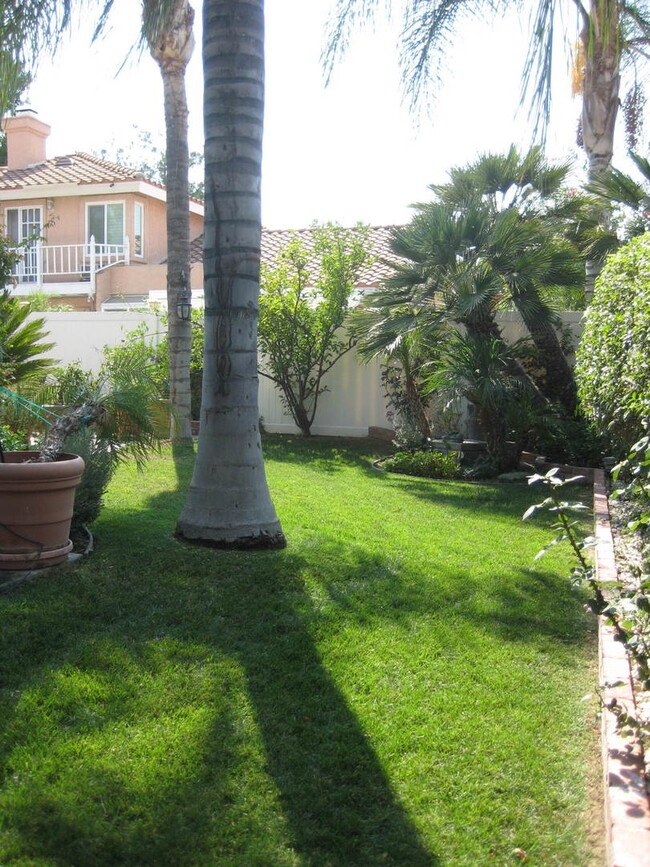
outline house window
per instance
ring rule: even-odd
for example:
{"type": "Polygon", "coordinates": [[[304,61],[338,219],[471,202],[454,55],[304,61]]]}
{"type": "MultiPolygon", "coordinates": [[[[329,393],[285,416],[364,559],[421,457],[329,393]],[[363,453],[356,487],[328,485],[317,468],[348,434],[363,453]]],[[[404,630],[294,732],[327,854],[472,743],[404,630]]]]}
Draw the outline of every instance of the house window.
{"type": "Polygon", "coordinates": [[[19,282],[36,282],[38,275],[38,251],[36,247],[36,243],[42,232],[42,212],[40,207],[26,207],[22,208],[7,208],[6,213],[6,227],[7,235],[15,244],[26,244],[21,253],[23,258],[12,267],[12,275],[16,277],[19,282]]]}
{"type": "Polygon", "coordinates": [[[124,244],[124,202],[112,202],[100,204],[87,205],[87,241],[93,236],[96,244],[119,245],[124,244]]]}
{"type": "Polygon", "coordinates": [[[144,209],[142,204],[136,203],[134,206],[134,254],[137,256],[143,256],[144,254],[143,235],[144,227],[144,209]]]}

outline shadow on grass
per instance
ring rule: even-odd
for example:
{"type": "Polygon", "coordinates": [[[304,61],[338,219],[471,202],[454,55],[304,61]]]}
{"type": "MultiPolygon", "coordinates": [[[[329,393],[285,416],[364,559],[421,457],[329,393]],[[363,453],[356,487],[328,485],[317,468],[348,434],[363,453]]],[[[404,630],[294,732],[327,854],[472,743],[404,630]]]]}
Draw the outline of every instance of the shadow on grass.
{"type": "MultiPolygon", "coordinates": [[[[567,583],[553,574],[522,571],[504,581],[498,573],[480,578],[455,566],[437,578],[381,554],[319,535],[315,551],[225,552],[185,546],[172,538],[169,518],[178,514],[194,461],[192,452],[178,449],[174,456],[177,489],[155,495],[145,511],[107,511],[100,521],[98,553],[77,572],[29,587],[0,602],[5,612],[0,646],[2,673],[0,723],[3,733],[4,826],[0,831],[0,863],[31,859],[64,865],[302,865],[435,865],[441,862],[421,840],[360,724],[321,659],[313,634],[331,618],[358,624],[408,623],[437,609],[510,642],[577,643],[586,628],[567,583]],[[318,591],[317,600],[304,580],[306,570],[318,591]]],[[[511,489],[500,487],[483,500],[512,513],[511,489]]],[[[471,509],[466,490],[459,498],[446,488],[444,495],[463,509],[471,509]]],[[[349,462],[365,461],[362,448],[349,462]]]]}
{"type": "MultiPolygon", "coordinates": [[[[513,512],[513,503],[520,502],[522,516],[528,505],[545,499],[545,491],[539,486],[530,486],[525,482],[507,482],[489,481],[471,482],[463,481],[429,480],[389,473],[379,474],[383,481],[418,499],[436,504],[448,509],[475,513],[479,516],[483,512],[511,517],[513,512]]],[[[570,489],[569,498],[589,504],[591,496],[590,489],[586,486],[575,486],[570,489]]],[[[542,520],[546,523],[550,523],[542,512],[542,520]]]]}
{"type": "Polygon", "coordinates": [[[176,491],[185,491],[189,485],[195,460],[196,452],[196,444],[183,444],[172,442],[171,447],[171,453],[174,466],[176,472],[177,484],[176,491]]]}
{"type": "Polygon", "coordinates": [[[263,448],[265,459],[280,463],[290,463],[309,466],[329,474],[337,473],[348,467],[357,467],[365,473],[376,473],[372,466],[372,461],[392,451],[390,444],[370,438],[350,438],[315,436],[305,437],[294,435],[265,434],[262,439],[263,448]]]}
{"type": "Polygon", "coordinates": [[[433,614],[464,621],[509,642],[545,644],[553,645],[559,641],[568,645],[580,644],[595,625],[592,616],[586,615],[581,605],[582,596],[572,586],[569,578],[551,571],[516,568],[505,574],[496,566],[492,573],[483,570],[479,576],[468,569],[432,565],[426,570],[404,573],[399,555],[390,558],[383,554],[370,553],[361,546],[350,548],[344,563],[336,551],[341,547],[336,539],[318,538],[319,561],[324,564],[322,570],[317,563],[310,572],[319,589],[309,604],[316,609],[313,616],[323,621],[344,618],[369,627],[389,621],[409,628],[413,620],[433,614]],[[338,559],[338,568],[331,568],[331,564],[338,559]]]}
{"type": "MultiPolygon", "coordinates": [[[[122,513],[101,520],[102,544],[96,556],[76,573],[28,588],[7,602],[10,628],[4,631],[2,658],[7,663],[4,681],[4,832],[0,832],[0,861],[17,857],[42,858],[57,864],[247,865],[437,865],[438,859],[427,850],[396,795],[361,727],[323,664],[302,612],[301,559],[294,554],[219,552],[191,547],[137,529],[139,513],[122,513]]],[[[167,509],[178,494],[156,497],[156,508],[167,509]]]]}

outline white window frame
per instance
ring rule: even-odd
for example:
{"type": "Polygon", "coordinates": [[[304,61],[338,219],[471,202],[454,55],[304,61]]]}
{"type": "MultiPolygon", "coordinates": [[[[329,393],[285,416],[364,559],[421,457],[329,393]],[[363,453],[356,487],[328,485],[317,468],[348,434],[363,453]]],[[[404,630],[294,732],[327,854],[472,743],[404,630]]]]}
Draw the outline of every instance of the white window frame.
{"type": "Polygon", "coordinates": [[[134,202],[133,227],[133,252],[135,257],[142,258],[145,256],[145,229],[144,225],[145,217],[145,213],[144,204],[140,202],[134,202]],[[137,222],[136,215],[140,213],[140,239],[139,250],[138,247],[137,222]]]}
{"type": "Polygon", "coordinates": [[[95,237],[95,243],[111,246],[120,246],[125,244],[126,224],[126,205],[124,200],[108,200],[104,201],[85,202],[85,233],[86,243],[90,243],[90,229],[89,208],[103,206],[105,217],[104,225],[107,226],[106,213],[106,207],[109,205],[121,205],[122,209],[122,237],[117,244],[111,244],[105,239],[100,241],[95,237]]]}
{"type": "MultiPolygon", "coordinates": [[[[43,208],[39,205],[5,207],[4,217],[6,233],[9,237],[10,212],[16,212],[16,226],[19,237],[11,239],[17,244],[22,244],[35,235],[40,239],[44,228],[43,219],[43,208]],[[34,220],[29,220],[30,212],[38,217],[34,220]]],[[[21,282],[41,282],[40,267],[39,240],[31,240],[21,251],[22,259],[12,267],[12,274],[21,282]]]]}

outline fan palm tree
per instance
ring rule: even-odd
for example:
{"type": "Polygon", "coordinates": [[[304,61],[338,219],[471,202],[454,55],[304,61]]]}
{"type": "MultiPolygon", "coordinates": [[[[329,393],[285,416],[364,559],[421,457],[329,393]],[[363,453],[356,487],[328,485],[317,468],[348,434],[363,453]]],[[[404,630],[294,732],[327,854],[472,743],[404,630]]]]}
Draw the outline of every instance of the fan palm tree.
{"type": "MultiPolygon", "coordinates": [[[[522,99],[529,102],[536,132],[543,130],[549,118],[552,74],[557,55],[555,41],[562,34],[566,41],[579,46],[576,60],[578,89],[582,96],[581,129],[582,144],[588,159],[588,175],[593,178],[610,164],[613,152],[614,133],[621,96],[621,67],[623,58],[633,64],[644,64],[650,42],[650,13],[646,2],[627,0],[516,0],[405,0],[401,40],[401,64],[405,88],[413,103],[420,99],[428,86],[439,77],[440,69],[452,36],[461,30],[463,21],[472,16],[494,15],[495,23],[508,9],[515,9],[526,16],[529,23],[530,40],[528,54],[522,74],[522,99]]],[[[358,26],[374,19],[381,0],[337,0],[331,22],[329,40],[322,59],[328,74],[348,46],[352,31],[358,26]]],[[[385,8],[390,12],[390,0],[385,0],[385,8]]]]}
{"type": "MultiPolygon", "coordinates": [[[[404,398],[402,407],[393,407],[397,414],[403,409],[419,436],[422,443],[431,437],[432,432],[420,387],[422,366],[436,357],[446,329],[445,323],[441,321],[438,327],[433,325],[430,316],[424,328],[418,314],[407,305],[391,307],[388,314],[386,305],[364,304],[354,310],[350,317],[348,330],[351,338],[356,343],[357,357],[366,362],[379,357],[385,365],[384,384],[388,392],[393,383],[392,372],[393,367],[397,369],[398,391],[404,398]]],[[[391,395],[387,393],[387,398],[391,403],[391,395]]]]}
{"type": "Polygon", "coordinates": [[[187,499],[176,529],[181,538],[226,547],[283,547],[285,540],[268,491],[262,454],[259,427],[257,360],[257,329],[260,271],[261,219],[260,191],[264,97],[264,0],[203,0],[203,34],[205,157],[205,335],[203,388],[198,453],[187,499]]]}
{"type": "Polygon", "coordinates": [[[576,393],[573,375],[556,330],[558,301],[568,290],[582,296],[584,290],[586,253],[599,245],[606,247],[613,243],[612,236],[600,229],[589,199],[578,194],[568,195],[564,192],[570,165],[547,161],[537,146],[521,157],[513,147],[506,155],[485,155],[467,167],[452,169],[449,183],[431,187],[440,202],[453,209],[483,207],[487,230],[477,253],[485,258],[501,281],[508,300],[519,313],[534,342],[541,362],[546,371],[546,395],[553,401],[560,402],[571,415],[576,410],[576,393]]]}
{"type": "Polygon", "coordinates": [[[509,407],[526,392],[526,382],[519,377],[513,377],[510,372],[513,353],[517,355],[520,345],[508,347],[500,340],[482,335],[456,332],[450,336],[443,354],[439,360],[431,365],[431,372],[424,377],[424,386],[430,390],[446,392],[452,399],[464,398],[474,405],[485,436],[488,451],[499,469],[506,469],[508,462],[506,451],[507,418],[509,407]]]}
{"type": "Polygon", "coordinates": [[[540,406],[550,401],[559,402],[570,416],[575,412],[576,401],[573,375],[557,334],[553,297],[557,287],[573,289],[584,285],[584,258],[573,227],[578,219],[595,230],[586,199],[561,195],[568,167],[547,162],[537,147],[521,158],[513,148],[506,156],[488,155],[467,167],[452,169],[447,184],[433,185],[434,202],[419,205],[410,224],[393,232],[394,274],[381,289],[367,297],[358,319],[361,351],[375,355],[395,343],[396,335],[438,328],[444,320],[463,326],[470,338],[499,344],[510,377],[526,383],[540,406]],[[507,302],[516,308],[532,336],[538,360],[546,372],[543,396],[536,388],[519,361],[508,353],[496,319],[496,311],[507,302]]]}

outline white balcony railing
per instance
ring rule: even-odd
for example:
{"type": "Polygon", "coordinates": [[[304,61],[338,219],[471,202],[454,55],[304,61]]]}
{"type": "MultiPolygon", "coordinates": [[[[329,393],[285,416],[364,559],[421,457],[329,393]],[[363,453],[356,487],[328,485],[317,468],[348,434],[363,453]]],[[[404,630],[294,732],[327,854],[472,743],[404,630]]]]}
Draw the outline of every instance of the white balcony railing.
{"type": "Polygon", "coordinates": [[[25,283],[42,290],[45,284],[56,285],[56,278],[67,277],[69,282],[89,283],[88,294],[92,296],[95,292],[95,281],[97,272],[116,264],[129,262],[130,256],[128,236],[123,244],[97,244],[92,236],[88,243],[68,245],[47,245],[38,240],[28,247],[14,249],[22,257],[12,268],[12,277],[23,289],[25,283]]]}

